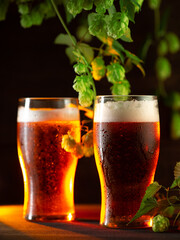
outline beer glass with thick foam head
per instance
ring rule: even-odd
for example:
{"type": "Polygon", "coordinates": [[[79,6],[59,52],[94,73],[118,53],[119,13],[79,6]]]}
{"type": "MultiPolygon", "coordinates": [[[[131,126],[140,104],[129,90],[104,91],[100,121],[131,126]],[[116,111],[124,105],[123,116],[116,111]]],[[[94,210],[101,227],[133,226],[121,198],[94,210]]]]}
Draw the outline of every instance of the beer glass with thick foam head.
{"type": "Polygon", "coordinates": [[[26,220],[34,221],[73,220],[75,216],[74,203],[74,180],[77,163],[77,157],[61,148],[62,135],[69,133],[73,136],[76,141],[80,143],[80,123],[78,105],[77,99],[69,98],[21,98],[19,102],[17,121],[17,131],[18,153],[24,180],[24,216],[26,220]]]}
{"type": "MultiPolygon", "coordinates": [[[[153,181],[159,154],[160,131],[158,105],[157,98],[154,96],[98,96],[95,103],[94,122],[94,142],[95,158],[100,180],[101,188],[101,207],[100,224],[114,228],[125,228],[140,206],[141,201],[149,184],[153,181]]],[[[145,216],[138,219],[129,225],[129,227],[144,227],[149,226],[150,216],[145,216]]]]}

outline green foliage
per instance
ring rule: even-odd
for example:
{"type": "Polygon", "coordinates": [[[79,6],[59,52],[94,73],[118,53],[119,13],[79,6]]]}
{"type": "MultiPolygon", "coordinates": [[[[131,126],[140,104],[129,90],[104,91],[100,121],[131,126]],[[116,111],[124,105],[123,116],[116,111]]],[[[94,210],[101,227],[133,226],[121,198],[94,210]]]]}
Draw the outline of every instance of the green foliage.
{"type": "Polygon", "coordinates": [[[0,21],[5,20],[8,9],[10,2],[10,0],[0,0],[0,21]]]}
{"type": "Polygon", "coordinates": [[[94,3],[96,7],[96,12],[101,14],[105,13],[107,9],[111,7],[113,4],[114,0],[94,0],[94,3]]]}
{"type": "Polygon", "coordinates": [[[148,0],[149,9],[150,8],[153,10],[155,10],[159,8],[161,3],[161,0],[148,0]]]}
{"type": "Polygon", "coordinates": [[[157,47],[157,52],[159,56],[163,56],[167,54],[168,52],[168,44],[166,40],[164,39],[162,39],[159,43],[157,47]]]}
{"type": "Polygon", "coordinates": [[[125,80],[124,80],[119,83],[112,84],[114,85],[111,87],[111,91],[113,95],[129,95],[131,91],[130,89],[130,85],[129,81],[125,80]]]}
{"type": "Polygon", "coordinates": [[[171,133],[171,138],[174,139],[179,139],[180,137],[180,113],[178,111],[174,111],[172,112],[171,121],[171,129],[170,127],[171,133]]]}
{"type": "Polygon", "coordinates": [[[169,219],[159,214],[160,215],[158,215],[153,218],[152,225],[152,230],[155,232],[162,232],[167,231],[170,225],[169,219]]]}
{"type": "Polygon", "coordinates": [[[171,32],[167,33],[166,37],[168,45],[169,51],[169,52],[173,54],[178,52],[180,49],[180,42],[178,36],[174,33],[171,32]]]}
{"type": "Polygon", "coordinates": [[[156,66],[155,64],[157,78],[162,81],[164,81],[171,76],[171,65],[168,59],[164,57],[158,57],[156,61],[156,66]]]}
{"type": "Polygon", "coordinates": [[[79,102],[82,106],[87,107],[91,106],[93,102],[95,95],[94,96],[94,91],[91,89],[86,89],[86,91],[83,91],[79,92],[79,102]]]}
{"type": "Polygon", "coordinates": [[[90,13],[88,16],[89,31],[91,35],[95,36],[101,39],[102,38],[107,38],[106,23],[104,17],[104,15],[97,13],[90,13]]]}
{"type": "Polygon", "coordinates": [[[84,0],[68,0],[67,5],[67,9],[74,17],[82,11],[83,7],[84,0]]]}
{"type": "Polygon", "coordinates": [[[108,81],[114,84],[120,82],[118,81],[122,81],[125,77],[125,71],[124,67],[117,62],[116,63],[112,63],[112,64],[107,66],[107,75],[106,73],[108,81]]]}
{"type": "Polygon", "coordinates": [[[92,73],[93,77],[95,80],[99,80],[103,77],[105,76],[106,69],[104,61],[102,57],[99,56],[95,58],[94,59],[91,63],[92,67],[92,73]]]}
{"type": "MultiPolygon", "coordinates": [[[[156,182],[153,183],[149,185],[143,198],[139,209],[135,215],[128,224],[129,224],[138,218],[146,214],[153,217],[152,230],[155,232],[162,232],[167,231],[170,225],[169,217],[173,222],[173,226],[175,226],[175,224],[179,224],[177,220],[179,218],[180,214],[180,199],[179,195],[180,191],[180,176],[174,180],[170,188],[166,188],[163,186],[156,182]],[[165,196],[163,192],[163,190],[165,192],[165,196]]],[[[178,161],[175,167],[175,171],[180,170],[178,161]]]]}
{"type": "Polygon", "coordinates": [[[111,16],[112,15],[107,16],[106,18],[107,30],[107,34],[108,36],[113,38],[114,39],[118,39],[125,35],[128,30],[129,20],[129,19],[125,12],[121,13],[117,12],[116,13],[111,16]]]}

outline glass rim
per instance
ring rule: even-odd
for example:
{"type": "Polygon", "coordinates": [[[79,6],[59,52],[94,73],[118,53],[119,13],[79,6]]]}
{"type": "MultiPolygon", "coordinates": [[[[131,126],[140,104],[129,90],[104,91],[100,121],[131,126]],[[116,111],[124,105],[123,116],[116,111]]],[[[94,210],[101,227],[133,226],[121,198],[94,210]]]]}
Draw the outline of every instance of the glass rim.
{"type": "Polygon", "coordinates": [[[97,94],[96,99],[101,98],[125,98],[123,97],[132,98],[140,98],[138,97],[142,98],[145,97],[143,98],[148,98],[157,99],[157,95],[98,95],[97,94]]]}
{"type": "Polygon", "coordinates": [[[20,97],[22,98],[18,98],[18,100],[19,102],[27,100],[38,100],[36,101],[41,100],[78,100],[78,98],[74,97],[20,97]]]}

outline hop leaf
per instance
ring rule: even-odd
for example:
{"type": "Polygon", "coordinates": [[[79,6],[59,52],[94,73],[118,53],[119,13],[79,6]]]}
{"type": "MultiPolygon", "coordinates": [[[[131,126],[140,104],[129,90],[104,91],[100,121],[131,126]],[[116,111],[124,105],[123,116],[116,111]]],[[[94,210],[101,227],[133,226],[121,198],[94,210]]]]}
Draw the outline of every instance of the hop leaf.
{"type": "Polygon", "coordinates": [[[180,42],[178,36],[176,34],[169,32],[166,36],[166,37],[168,44],[169,52],[173,54],[174,53],[175,53],[180,50],[180,42]]]}
{"type": "Polygon", "coordinates": [[[153,10],[158,9],[160,7],[161,1],[162,0],[148,0],[149,9],[150,8],[153,10]]]}
{"type": "Polygon", "coordinates": [[[99,80],[103,77],[104,77],[106,69],[104,63],[104,61],[102,57],[97,57],[91,62],[92,68],[92,73],[93,77],[95,80],[99,80]]]}
{"type": "Polygon", "coordinates": [[[83,6],[84,0],[69,0],[67,3],[67,9],[69,12],[70,13],[74,16],[75,16],[81,12],[83,8],[83,6]]]}
{"type": "Polygon", "coordinates": [[[21,15],[21,19],[20,22],[22,27],[27,28],[31,27],[33,24],[32,19],[30,15],[26,14],[27,15],[21,15]]]}
{"type": "Polygon", "coordinates": [[[130,1],[134,4],[135,8],[135,11],[138,12],[140,11],[144,0],[132,0],[130,1]]]}
{"type": "Polygon", "coordinates": [[[87,89],[84,91],[79,92],[79,97],[78,97],[80,104],[84,107],[88,107],[92,105],[94,97],[94,93],[92,89],[87,89]]]}
{"type": "Polygon", "coordinates": [[[167,58],[163,57],[159,57],[156,61],[156,70],[157,78],[163,81],[167,79],[167,78],[171,76],[171,65],[167,58]]]}
{"type": "Polygon", "coordinates": [[[170,225],[169,219],[168,218],[163,216],[159,214],[160,215],[158,215],[153,218],[152,225],[152,230],[155,232],[162,232],[167,231],[170,225]]]}
{"type": "Polygon", "coordinates": [[[107,35],[113,38],[114,39],[118,39],[122,37],[126,32],[128,28],[129,20],[125,12],[119,13],[121,12],[117,12],[111,16],[110,15],[106,17],[107,27],[107,35]]]}
{"type": "Polygon", "coordinates": [[[180,162],[177,162],[175,167],[174,170],[174,176],[176,180],[179,176],[180,178],[180,162]]]}
{"type": "Polygon", "coordinates": [[[112,94],[115,95],[128,95],[130,92],[130,85],[128,81],[127,80],[123,80],[121,83],[117,83],[113,84],[113,86],[111,88],[112,94]]]}
{"type": "Polygon", "coordinates": [[[108,81],[114,84],[117,83],[125,78],[125,71],[124,67],[117,62],[115,63],[114,63],[110,65],[107,66],[107,75],[108,81]]]}

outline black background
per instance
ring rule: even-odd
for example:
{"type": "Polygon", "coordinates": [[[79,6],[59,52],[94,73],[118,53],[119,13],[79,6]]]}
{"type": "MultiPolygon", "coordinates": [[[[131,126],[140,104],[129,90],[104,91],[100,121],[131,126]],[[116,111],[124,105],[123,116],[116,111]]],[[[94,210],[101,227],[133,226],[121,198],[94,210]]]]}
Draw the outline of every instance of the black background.
{"type": "MultiPolygon", "coordinates": [[[[6,21],[0,22],[0,104],[1,108],[0,127],[0,204],[14,204],[23,202],[23,181],[18,159],[16,145],[16,125],[17,103],[18,98],[23,97],[77,97],[76,92],[72,89],[72,85],[75,75],[67,57],[64,51],[64,46],[55,45],[53,42],[55,38],[60,32],[64,32],[59,22],[56,18],[45,21],[41,27],[33,27],[29,29],[23,29],[19,23],[19,15],[15,6],[11,6],[8,13],[6,21]]],[[[156,179],[162,184],[166,185],[170,184],[173,179],[173,169],[176,161],[180,161],[180,141],[174,141],[170,139],[169,134],[170,111],[160,100],[161,136],[161,145],[160,156],[156,174],[156,179]]],[[[100,202],[100,189],[98,176],[95,165],[94,158],[84,158],[79,160],[76,176],[75,187],[75,201],[79,203],[95,203],[100,202]]],[[[156,82],[153,68],[155,52],[152,47],[149,53],[145,67],[146,71],[146,76],[144,79],[138,69],[134,69],[128,76],[132,86],[132,94],[155,94],[156,82]]],[[[147,33],[153,30],[153,13],[147,7],[146,0],[142,12],[136,16],[136,24],[131,24],[134,43],[126,44],[128,49],[137,54],[147,33]]],[[[180,4],[180,0],[163,0],[163,9],[169,4],[171,4],[172,12],[168,29],[180,36],[180,18],[179,14],[180,4]]],[[[166,86],[168,90],[180,90],[179,76],[180,74],[180,53],[169,56],[173,69],[172,77],[168,80],[166,86]]],[[[101,83],[97,83],[97,94],[110,94],[109,85],[105,78],[101,83]]],[[[73,20],[70,29],[75,34],[77,20],[73,20]]]]}

